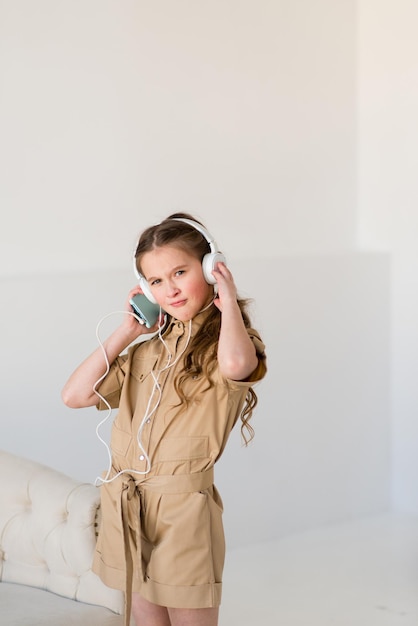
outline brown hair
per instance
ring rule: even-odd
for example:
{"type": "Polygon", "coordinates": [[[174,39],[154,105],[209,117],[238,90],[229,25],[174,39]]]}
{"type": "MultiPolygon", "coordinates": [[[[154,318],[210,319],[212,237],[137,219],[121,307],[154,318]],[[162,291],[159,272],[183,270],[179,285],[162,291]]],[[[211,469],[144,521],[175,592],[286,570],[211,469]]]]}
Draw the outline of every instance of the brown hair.
{"type": "MultiPolygon", "coordinates": [[[[203,225],[192,216],[186,213],[179,212],[171,215],[159,224],[148,228],[142,233],[137,246],[135,254],[137,269],[142,274],[141,261],[145,253],[162,246],[171,245],[185,250],[202,261],[204,255],[210,252],[209,244],[199,231],[192,226],[177,219],[188,219],[203,225]]],[[[184,365],[175,382],[175,387],[181,401],[187,405],[188,399],[183,390],[183,384],[189,378],[203,374],[207,379],[210,388],[214,384],[211,378],[211,374],[216,366],[218,342],[221,325],[221,311],[214,305],[209,311],[205,323],[192,339],[184,355],[184,365]]],[[[258,400],[254,391],[250,386],[240,416],[242,422],[241,429],[242,436],[246,446],[254,436],[254,431],[249,422],[258,400]]],[[[249,301],[238,298],[237,300],[246,329],[252,326],[247,312],[249,301]]]]}

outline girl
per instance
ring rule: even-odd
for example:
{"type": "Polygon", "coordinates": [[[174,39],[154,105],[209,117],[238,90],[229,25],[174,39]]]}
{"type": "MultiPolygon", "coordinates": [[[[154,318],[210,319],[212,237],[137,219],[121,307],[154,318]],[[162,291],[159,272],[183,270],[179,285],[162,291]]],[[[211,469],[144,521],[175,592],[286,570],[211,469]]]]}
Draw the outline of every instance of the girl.
{"type": "Polygon", "coordinates": [[[244,301],[238,298],[233,278],[212,238],[202,225],[187,213],[177,213],[144,231],[136,248],[135,261],[141,284],[130,291],[125,307],[127,313],[120,325],[97,350],[84,361],[70,377],[62,392],[65,405],[76,408],[90,406],[118,408],[111,435],[111,466],[102,481],[102,520],[93,568],[108,586],[126,591],[125,624],[129,623],[131,608],[137,626],[217,626],[225,548],[222,521],[222,501],[213,483],[213,466],[221,456],[232,428],[239,418],[246,444],[253,434],[249,420],[258,400],[252,386],[264,377],[266,370],[264,346],[257,332],[251,328],[244,301]],[[133,295],[144,292],[161,307],[159,320],[149,329],[138,323],[129,304],[133,295]],[[146,333],[151,333],[147,340],[132,343],[146,333]]]}

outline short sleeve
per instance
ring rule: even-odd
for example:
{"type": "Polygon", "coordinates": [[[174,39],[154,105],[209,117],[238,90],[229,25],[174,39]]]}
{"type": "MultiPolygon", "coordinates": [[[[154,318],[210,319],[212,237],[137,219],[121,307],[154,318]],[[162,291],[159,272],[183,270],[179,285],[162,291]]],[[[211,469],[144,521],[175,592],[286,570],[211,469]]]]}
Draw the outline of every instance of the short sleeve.
{"type": "Polygon", "coordinates": [[[127,356],[124,355],[119,357],[113,362],[107,375],[97,388],[97,390],[101,397],[97,406],[98,411],[99,410],[109,409],[108,405],[109,404],[112,409],[118,408],[123,384],[125,377],[127,360],[127,356]],[[103,397],[108,404],[104,403],[103,397]]]}
{"type": "Polygon", "coordinates": [[[265,349],[265,345],[257,331],[252,328],[248,329],[248,333],[255,347],[258,360],[258,364],[256,368],[251,375],[245,382],[255,383],[261,381],[265,376],[267,372],[266,356],[265,349]]]}
{"type": "Polygon", "coordinates": [[[228,385],[232,388],[236,388],[249,387],[261,381],[265,377],[267,370],[265,346],[259,334],[255,329],[249,328],[247,332],[255,347],[258,360],[258,363],[255,369],[249,377],[244,380],[239,381],[228,379],[228,385]]]}

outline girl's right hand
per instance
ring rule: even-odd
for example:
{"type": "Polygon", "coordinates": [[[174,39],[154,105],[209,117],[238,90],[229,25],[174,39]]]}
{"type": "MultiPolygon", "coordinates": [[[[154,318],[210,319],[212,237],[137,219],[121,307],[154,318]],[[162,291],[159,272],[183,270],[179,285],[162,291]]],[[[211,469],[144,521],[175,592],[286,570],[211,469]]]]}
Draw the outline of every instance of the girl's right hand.
{"type": "MultiPolygon", "coordinates": [[[[140,335],[153,333],[157,331],[159,327],[158,321],[153,327],[148,329],[145,325],[140,324],[134,316],[129,300],[136,294],[142,293],[140,287],[136,286],[129,292],[124,309],[129,314],[125,315],[122,322],[96,350],[92,353],[76,368],[67,381],[62,391],[62,398],[65,404],[72,408],[78,408],[97,405],[99,401],[98,396],[94,390],[97,383],[106,373],[108,366],[140,335]],[[103,350],[107,354],[105,360],[103,350]]],[[[161,325],[164,319],[162,315],[161,325]]]]}
{"type": "Polygon", "coordinates": [[[161,315],[155,324],[149,328],[144,324],[139,321],[138,317],[135,317],[133,308],[129,301],[136,295],[143,294],[142,289],[137,285],[129,291],[127,299],[125,303],[125,310],[130,314],[125,316],[125,318],[122,324],[127,332],[135,336],[134,338],[138,337],[144,334],[150,334],[156,332],[164,322],[164,315],[161,315]]]}

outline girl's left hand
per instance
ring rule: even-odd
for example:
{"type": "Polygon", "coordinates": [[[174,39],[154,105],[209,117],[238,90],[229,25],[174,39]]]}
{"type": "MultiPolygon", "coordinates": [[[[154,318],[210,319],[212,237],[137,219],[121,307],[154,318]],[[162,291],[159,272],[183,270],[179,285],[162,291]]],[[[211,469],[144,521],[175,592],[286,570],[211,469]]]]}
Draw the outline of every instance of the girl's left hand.
{"type": "Polygon", "coordinates": [[[222,311],[224,306],[230,303],[236,304],[237,298],[237,291],[232,274],[225,264],[219,261],[212,273],[216,280],[218,291],[217,296],[214,301],[215,305],[222,311]]]}

